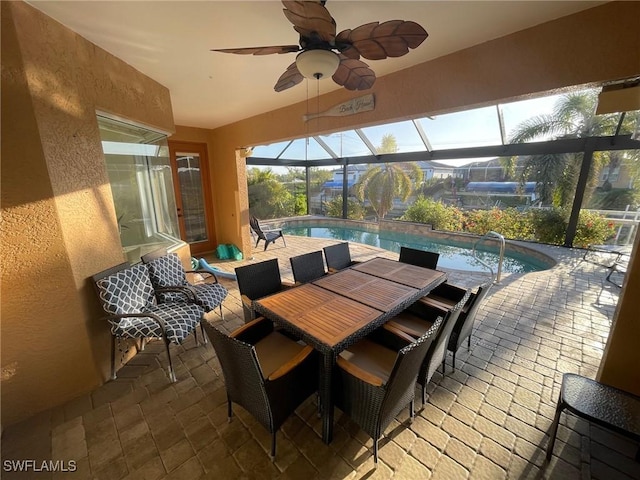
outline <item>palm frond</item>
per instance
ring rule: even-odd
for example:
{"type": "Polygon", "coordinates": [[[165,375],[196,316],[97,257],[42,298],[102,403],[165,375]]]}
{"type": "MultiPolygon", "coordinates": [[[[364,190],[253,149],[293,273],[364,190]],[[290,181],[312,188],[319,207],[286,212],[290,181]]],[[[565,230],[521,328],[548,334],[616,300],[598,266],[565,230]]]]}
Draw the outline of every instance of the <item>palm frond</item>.
{"type": "Polygon", "coordinates": [[[511,143],[522,143],[551,136],[557,136],[566,134],[566,132],[571,130],[572,125],[565,122],[564,120],[555,118],[549,115],[540,115],[526,120],[519,124],[511,134],[509,141],[511,143]]]}

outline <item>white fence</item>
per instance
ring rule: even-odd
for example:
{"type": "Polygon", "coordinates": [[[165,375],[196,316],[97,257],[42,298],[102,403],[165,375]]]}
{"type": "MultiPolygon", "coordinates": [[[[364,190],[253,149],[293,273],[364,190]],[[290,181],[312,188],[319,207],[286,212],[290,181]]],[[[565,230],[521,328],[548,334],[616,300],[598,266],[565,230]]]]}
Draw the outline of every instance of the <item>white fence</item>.
{"type": "Polygon", "coordinates": [[[627,245],[632,244],[636,233],[638,224],[640,220],[640,209],[633,209],[628,205],[625,210],[587,210],[591,212],[598,213],[615,224],[616,228],[616,235],[613,243],[617,245],[627,245]]]}

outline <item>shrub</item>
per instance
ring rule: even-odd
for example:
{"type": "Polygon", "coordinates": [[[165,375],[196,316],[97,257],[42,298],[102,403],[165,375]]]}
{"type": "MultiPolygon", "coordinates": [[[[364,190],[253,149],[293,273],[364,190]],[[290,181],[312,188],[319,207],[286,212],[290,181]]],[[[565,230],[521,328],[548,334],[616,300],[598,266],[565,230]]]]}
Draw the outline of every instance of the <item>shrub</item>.
{"type": "MultiPolygon", "coordinates": [[[[360,220],[364,219],[365,213],[364,207],[360,202],[351,198],[347,198],[347,219],[360,220]]],[[[337,196],[326,203],[326,209],[327,207],[326,215],[332,217],[342,218],[343,206],[342,196],[337,196]]]]}
{"type": "Polygon", "coordinates": [[[581,210],[579,216],[576,234],[573,244],[576,247],[586,248],[590,244],[603,244],[614,235],[615,228],[613,223],[597,213],[581,210]]]}
{"type": "MultiPolygon", "coordinates": [[[[568,219],[569,215],[567,209],[557,208],[545,210],[532,210],[530,214],[535,233],[535,237],[539,242],[560,245],[564,244],[566,230],[568,226],[568,219]]],[[[573,243],[574,247],[586,247],[590,244],[602,244],[612,237],[614,232],[614,224],[598,213],[581,210],[579,214],[578,223],[575,237],[573,243]]]]}
{"type": "Polygon", "coordinates": [[[510,239],[529,240],[533,238],[533,229],[527,214],[519,211],[514,208],[509,208],[502,210],[497,208],[493,208],[489,210],[473,210],[466,213],[465,226],[465,230],[473,234],[483,235],[489,231],[495,231],[510,239]]]}
{"type": "MultiPolygon", "coordinates": [[[[514,208],[482,210],[474,210],[462,212],[457,208],[420,196],[406,211],[400,219],[420,223],[431,224],[434,229],[468,232],[474,234],[483,235],[490,231],[495,231],[510,239],[525,240],[533,240],[543,243],[560,245],[564,243],[568,225],[569,211],[563,208],[533,209],[523,212],[514,208]]],[[[577,229],[573,244],[577,247],[585,247],[590,244],[603,244],[614,235],[614,224],[597,213],[581,210],[579,217],[577,229]]]]}
{"type": "Polygon", "coordinates": [[[560,245],[564,243],[565,235],[568,222],[565,210],[560,208],[552,208],[548,209],[538,209],[530,210],[529,214],[534,233],[535,239],[540,242],[544,243],[560,245]]]}
{"type": "Polygon", "coordinates": [[[431,224],[434,229],[456,231],[462,229],[463,219],[463,214],[458,208],[445,206],[444,204],[422,196],[419,196],[413,204],[408,208],[400,219],[420,223],[431,224]]]}

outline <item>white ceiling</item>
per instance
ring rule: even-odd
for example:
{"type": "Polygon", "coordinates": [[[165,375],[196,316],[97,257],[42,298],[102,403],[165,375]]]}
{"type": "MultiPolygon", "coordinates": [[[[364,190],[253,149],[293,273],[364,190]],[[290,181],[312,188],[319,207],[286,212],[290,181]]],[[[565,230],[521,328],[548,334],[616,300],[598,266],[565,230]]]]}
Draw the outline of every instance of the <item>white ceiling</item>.
{"type": "MultiPolygon", "coordinates": [[[[305,100],[307,92],[306,81],[278,94],[272,88],[286,67],[295,60],[295,54],[260,56],[235,55],[211,52],[211,48],[226,48],[297,44],[298,35],[282,12],[282,3],[271,0],[247,1],[32,1],[30,4],[170,89],[175,122],[179,125],[213,128],[305,100]]],[[[325,5],[337,22],[337,32],[369,22],[396,19],[417,21],[430,35],[423,44],[403,57],[367,62],[378,77],[431,59],[606,2],[581,1],[363,1],[331,0],[325,5]]],[[[329,79],[320,82],[320,94],[339,88],[329,79]]],[[[315,96],[316,83],[308,87],[315,96]]]]}

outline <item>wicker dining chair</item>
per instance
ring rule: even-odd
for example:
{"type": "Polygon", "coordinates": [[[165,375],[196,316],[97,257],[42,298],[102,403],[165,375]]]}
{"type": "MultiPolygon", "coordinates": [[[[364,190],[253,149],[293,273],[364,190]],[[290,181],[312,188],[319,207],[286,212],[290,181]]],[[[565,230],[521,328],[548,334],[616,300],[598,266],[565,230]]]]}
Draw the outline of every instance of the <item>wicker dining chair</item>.
{"type": "Polygon", "coordinates": [[[262,425],[270,432],[272,437],[271,452],[271,459],[275,459],[276,449],[276,433],[284,422],[302,402],[317,390],[319,369],[317,352],[311,347],[297,342],[274,330],[271,322],[260,316],[228,335],[205,320],[205,330],[215,350],[223,372],[227,395],[229,423],[233,416],[232,402],[242,406],[262,425]]]}
{"type": "Polygon", "coordinates": [[[204,308],[192,302],[193,297],[189,297],[189,293],[179,289],[164,289],[182,296],[184,301],[158,304],[146,265],[140,264],[132,266],[126,262],[91,276],[92,277],[102,308],[108,314],[103,318],[111,324],[111,379],[116,379],[115,364],[116,339],[134,339],[161,338],[165,344],[168,361],[168,375],[172,383],[176,381],[169,347],[170,343],[181,344],[190,333],[196,334],[196,329],[204,313],[204,308]]]}
{"type": "Polygon", "coordinates": [[[427,251],[401,246],[399,256],[399,262],[406,263],[430,269],[436,269],[440,254],[439,253],[427,251]]]}
{"type": "Polygon", "coordinates": [[[371,335],[351,346],[338,356],[334,388],[336,406],[348,415],[373,439],[374,462],[377,467],[378,459],[378,441],[390,423],[404,408],[409,407],[410,422],[413,420],[416,379],[423,360],[441,326],[442,318],[435,321],[430,329],[417,339],[411,337],[390,327],[379,329],[371,335]]]}
{"type": "Polygon", "coordinates": [[[249,322],[256,317],[253,307],[253,301],[278,292],[293,286],[292,284],[282,281],[280,273],[277,258],[268,260],[235,268],[236,276],[243,307],[245,322],[249,322]]]}
{"type": "Polygon", "coordinates": [[[451,307],[437,306],[419,301],[415,303],[410,307],[388,321],[386,325],[396,328],[416,338],[421,336],[430,329],[437,318],[443,317],[443,324],[423,361],[417,380],[422,388],[422,405],[426,404],[426,388],[438,366],[442,364],[442,374],[446,374],[446,357],[450,336],[462,308],[468,300],[470,294],[470,290],[465,290],[463,295],[459,299],[457,303],[451,307]]]}
{"type": "Polygon", "coordinates": [[[316,251],[290,258],[293,276],[296,283],[299,284],[310,282],[326,275],[322,251],[316,251]]]}
{"type": "Polygon", "coordinates": [[[360,263],[351,259],[350,251],[348,242],[342,242],[337,244],[329,246],[323,248],[324,253],[328,270],[332,272],[338,271],[360,263]]]}
{"type": "Polygon", "coordinates": [[[193,294],[196,302],[208,312],[218,308],[220,316],[224,319],[222,304],[228,293],[227,289],[219,283],[215,274],[207,270],[185,270],[183,265],[177,253],[168,253],[164,247],[146,254],[141,257],[142,262],[148,265],[150,279],[156,292],[159,302],[163,303],[181,300],[179,293],[171,292],[163,292],[162,289],[168,287],[188,290],[193,294]],[[213,282],[191,283],[187,281],[187,274],[199,274],[213,279],[213,282]]]}
{"type": "Polygon", "coordinates": [[[467,339],[468,350],[471,345],[471,337],[476,315],[480,307],[490,290],[492,283],[488,282],[480,285],[475,293],[471,293],[467,301],[460,312],[451,334],[448,345],[448,350],[453,353],[452,364],[455,371],[455,365],[456,353],[463,341],[467,339]]]}

